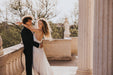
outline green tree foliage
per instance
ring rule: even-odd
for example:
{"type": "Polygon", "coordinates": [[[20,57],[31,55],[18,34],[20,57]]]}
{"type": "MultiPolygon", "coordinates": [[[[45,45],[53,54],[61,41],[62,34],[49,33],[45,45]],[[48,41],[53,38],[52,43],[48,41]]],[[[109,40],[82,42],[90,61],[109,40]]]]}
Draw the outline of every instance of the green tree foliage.
{"type": "Polygon", "coordinates": [[[59,27],[58,28],[57,24],[55,24],[51,22],[48,24],[50,24],[52,31],[52,33],[51,34],[53,39],[63,39],[64,37],[64,27],[63,26],[59,27]]]}
{"type": "MultiPolygon", "coordinates": [[[[4,26],[5,25],[0,25],[0,34],[3,40],[3,47],[6,48],[20,43],[21,41],[21,36],[20,33],[22,31],[15,26],[13,25],[8,25],[8,26],[7,30],[4,26]]],[[[20,27],[21,29],[23,28],[21,27],[20,27]]]]}
{"type": "MultiPolygon", "coordinates": [[[[0,34],[3,40],[3,47],[6,48],[20,43],[21,41],[21,35],[20,34],[22,27],[18,27],[15,25],[9,25],[7,23],[8,28],[7,26],[7,29],[4,24],[6,24],[6,23],[1,23],[0,26],[0,34]]],[[[55,39],[63,39],[64,37],[64,29],[65,31],[64,26],[58,26],[58,25],[51,22],[49,22],[50,26],[52,30],[52,31],[51,35],[52,33],[52,38],[55,39]]],[[[73,37],[77,37],[78,35],[78,26],[76,25],[72,25],[71,27],[70,25],[70,29],[71,35],[69,36],[73,37]]]]}
{"type": "Polygon", "coordinates": [[[70,37],[78,37],[78,25],[71,25],[70,28],[70,33],[71,33],[70,37]]]}

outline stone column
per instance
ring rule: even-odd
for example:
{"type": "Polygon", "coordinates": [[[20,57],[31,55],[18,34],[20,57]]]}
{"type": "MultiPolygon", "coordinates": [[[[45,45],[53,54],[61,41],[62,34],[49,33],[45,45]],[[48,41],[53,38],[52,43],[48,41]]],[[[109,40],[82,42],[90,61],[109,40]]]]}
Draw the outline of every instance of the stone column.
{"type": "Polygon", "coordinates": [[[1,36],[0,37],[0,55],[3,55],[3,50],[2,52],[3,47],[2,46],[3,42],[1,36]]]}
{"type": "Polygon", "coordinates": [[[93,58],[93,52],[92,54],[93,48],[93,33],[92,35],[93,31],[93,16],[94,18],[93,13],[94,15],[93,10],[94,10],[93,6],[94,6],[93,2],[94,4],[93,0],[79,0],[79,27],[78,42],[78,67],[77,74],[75,75],[92,75],[92,68],[93,62],[92,64],[93,58]]]}
{"type": "Polygon", "coordinates": [[[94,45],[93,56],[94,54],[93,59],[93,75],[113,75],[113,65],[112,67],[113,61],[112,62],[113,56],[113,0],[95,0],[95,4],[94,7],[95,5],[94,23],[94,45]]]}

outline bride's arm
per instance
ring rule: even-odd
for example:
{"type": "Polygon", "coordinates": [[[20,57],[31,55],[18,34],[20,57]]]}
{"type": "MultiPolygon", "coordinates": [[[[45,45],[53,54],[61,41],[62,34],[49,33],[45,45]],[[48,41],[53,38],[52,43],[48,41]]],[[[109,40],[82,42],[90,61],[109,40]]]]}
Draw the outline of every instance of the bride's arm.
{"type": "Polygon", "coordinates": [[[32,26],[30,26],[29,29],[33,32],[38,32],[40,30],[38,29],[37,29],[32,26]]]}
{"type": "Polygon", "coordinates": [[[28,28],[33,32],[38,32],[40,30],[38,29],[33,28],[35,27],[30,26],[30,27],[25,24],[22,23],[22,22],[18,22],[15,24],[22,25],[28,28]]]}
{"type": "Polygon", "coordinates": [[[38,29],[37,29],[32,26],[30,26],[30,27],[25,24],[21,24],[24,26],[28,28],[33,32],[38,32],[40,30],[38,29]]]}

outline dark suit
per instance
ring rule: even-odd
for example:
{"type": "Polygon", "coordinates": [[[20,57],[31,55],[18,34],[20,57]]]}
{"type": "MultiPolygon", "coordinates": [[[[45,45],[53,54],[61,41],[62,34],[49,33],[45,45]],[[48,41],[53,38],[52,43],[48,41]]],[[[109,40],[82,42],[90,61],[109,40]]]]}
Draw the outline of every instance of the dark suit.
{"type": "Polygon", "coordinates": [[[39,43],[35,42],[33,38],[33,35],[31,31],[25,27],[24,27],[22,31],[21,30],[21,35],[24,46],[24,51],[26,63],[26,74],[28,75],[32,75],[32,71],[33,57],[33,46],[37,47],[38,48],[39,47],[39,43]]]}

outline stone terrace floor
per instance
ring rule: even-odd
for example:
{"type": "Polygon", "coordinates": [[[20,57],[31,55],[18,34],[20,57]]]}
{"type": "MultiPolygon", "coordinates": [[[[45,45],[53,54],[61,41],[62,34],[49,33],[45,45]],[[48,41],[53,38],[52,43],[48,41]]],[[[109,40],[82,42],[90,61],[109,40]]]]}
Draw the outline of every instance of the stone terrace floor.
{"type": "MultiPolygon", "coordinates": [[[[73,56],[72,59],[72,61],[57,61],[53,60],[55,61],[51,60],[49,62],[54,72],[54,75],[75,75],[76,74],[77,66],[77,60],[78,62],[77,57],[73,56]]],[[[25,75],[25,71],[24,71],[22,75],[25,75]]]]}

